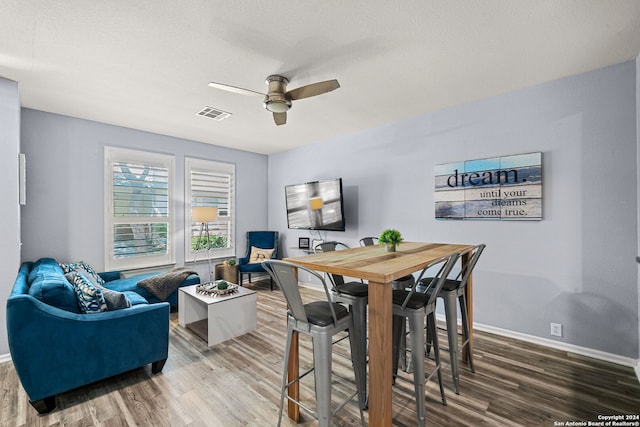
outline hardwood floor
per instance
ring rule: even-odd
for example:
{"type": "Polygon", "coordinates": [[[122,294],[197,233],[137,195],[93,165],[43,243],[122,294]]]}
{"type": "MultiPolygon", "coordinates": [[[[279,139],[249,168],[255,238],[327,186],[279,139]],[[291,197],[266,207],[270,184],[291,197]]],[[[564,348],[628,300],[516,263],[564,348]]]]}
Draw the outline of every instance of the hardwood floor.
{"type": "MultiPolygon", "coordinates": [[[[0,426],[276,426],[285,333],[285,304],[279,290],[269,291],[269,281],[248,285],[258,291],[258,330],[210,348],[190,331],[177,326],[177,314],[172,313],[169,358],[161,375],[152,375],[149,365],[57,396],[57,409],[40,417],[29,404],[11,363],[0,364],[0,426]]],[[[460,395],[453,394],[448,364],[443,368],[448,406],[441,406],[436,381],[427,384],[427,424],[441,426],[552,426],[569,421],[598,421],[598,415],[640,414],[640,386],[633,369],[478,331],[475,340],[475,375],[462,364],[460,376],[460,395]]],[[[393,426],[416,426],[412,383],[398,381],[393,389],[393,426]]],[[[357,425],[359,415],[355,404],[350,403],[337,413],[333,423],[338,426],[357,425]]],[[[354,388],[353,381],[346,382],[335,376],[333,400],[335,404],[354,388]]],[[[310,341],[301,336],[301,368],[312,364],[310,341]]],[[[348,378],[353,378],[347,359],[335,355],[333,368],[348,378]]],[[[313,377],[308,375],[302,382],[301,395],[313,404],[313,377]]],[[[301,411],[303,427],[317,424],[310,416],[301,411]]],[[[316,291],[304,288],[303,295],[313,296],[316,291]]],[[[283,426],[296,425],[284,417],[283,426]]],[[[339,352],[348,353],[344,346],[339,352]]],[[[449,357],[443,352],[445,363],[449,357]]]]}

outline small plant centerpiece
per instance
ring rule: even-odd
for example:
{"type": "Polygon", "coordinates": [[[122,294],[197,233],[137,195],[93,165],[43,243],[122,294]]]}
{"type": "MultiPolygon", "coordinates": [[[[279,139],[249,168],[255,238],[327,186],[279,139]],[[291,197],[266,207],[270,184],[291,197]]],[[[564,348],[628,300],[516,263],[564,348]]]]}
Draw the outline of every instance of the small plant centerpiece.
{"type": "Polygon", "coordinates": [[[397,245],[403,241],[401,234],[398,230],[394,229],[385,229],[380,235],[378,240],[379,244],[385,244],[388,252],[395,252],[397,245]]]}

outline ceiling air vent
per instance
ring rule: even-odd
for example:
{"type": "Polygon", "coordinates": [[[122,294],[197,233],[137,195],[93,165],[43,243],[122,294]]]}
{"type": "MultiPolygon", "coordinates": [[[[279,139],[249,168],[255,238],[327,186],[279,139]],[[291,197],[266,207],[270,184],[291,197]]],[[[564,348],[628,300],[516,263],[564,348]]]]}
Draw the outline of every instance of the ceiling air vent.
{"type": "Polygon", "coordinates": [[[231,116],[231,113],[220,110],[209,106],[205,106],[204,108],[197,113],[198,115],[220,121],[226,118],[231,116]]]}

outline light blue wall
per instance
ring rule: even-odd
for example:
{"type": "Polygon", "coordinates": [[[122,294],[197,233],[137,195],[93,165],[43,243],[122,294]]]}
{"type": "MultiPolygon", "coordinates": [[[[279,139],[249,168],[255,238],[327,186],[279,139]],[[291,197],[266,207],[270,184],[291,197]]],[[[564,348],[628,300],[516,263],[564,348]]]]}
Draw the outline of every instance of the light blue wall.
{"type": "Polygon", "coordinates": [[[0,216],[0,254],[0,356],[9,352],[6,329],[6,301],[11,291],[20,263],[20,211],[18,193],[18,155],[20,147],[20,100],[17,83],[12,81],[0,78],[0,167],[2,179],[2,185],[0,185],[0,216]]]}
{"type": "Polygon", "coordinates": [[[634,61],[407,120],[403,122],[269,156],[269,227],[283,231],[284,253],[296,255],[297,238],[308,233],[286,229],[284,185],[342,176],[345,190],[347,232],[330,232],[321,236],[355,245],[360,237],[379,234],[383,228],[397,227],[409,241],[484,243],[488,245],[474,277],[474,315],[478,323],[549,339],[550,321],[564,324],[564,336],[558,341],[636,359],[639,353],[638,272],[635,261],[637,246],[637,206],[636,65],[634,61]],[[468,221],[435,221],[434,216],[434,166],[438,163],[543,151],[543,221],[530,222],[468,221]]]}
{"type": "MultiPolygon", "coordinates": [[[[184,264],[184,216],[183,203],[184,187],[184,156],[234,163],[236,167],[236,196],[237,226],[235,235],[239,254],[245,255],[245,234],[247,230],[265,229],[267,225],[266,207],[267,203],[267,156],[120,127],[27,109],[22,110],[22,146],[27,158],[28,200],[22,214],[23,260],[33,260],[47,256],[70,261],[84,260],[102,271],[104,264],[104,146],[108,145],[175,155],[177,200],[176,219],[176,260],[178,265],[184,264]]],[[[203,274],[207,271],[202,264],[199,268],[203,274]]]]}

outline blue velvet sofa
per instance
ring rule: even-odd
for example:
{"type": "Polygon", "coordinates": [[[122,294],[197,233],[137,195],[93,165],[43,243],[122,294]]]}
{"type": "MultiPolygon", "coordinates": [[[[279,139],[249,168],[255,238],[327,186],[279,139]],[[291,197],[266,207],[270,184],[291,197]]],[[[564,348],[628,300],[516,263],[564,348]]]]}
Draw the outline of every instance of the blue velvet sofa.
{"type": "MultiPolygon", "coordinates": [[[[56,261],[50,258],[44,258],[34,262],[26,262],[21,267],[7,302],[6,320],[10,352],[15,369],[33,407],[40,413],[46,413],[55,408],[55,395],[150,363],[152,373],[160,373],[168,356],[169,325],[170,303],[161,302],[136,285],[139,279],[150,275],[120,279],[120,273],[99,273],[105,280],[104,287],[122,290],[130,302],[130,307],[88,314],[79,309],[75,290],[56,261]]],[[[198,275],[191,275],[184,280],[184,285],[199,283],[198,275]]]]}
{"type": "MultiPolygon", "coordinates": [[[[155,276],[159,273],[144,273],[125,278],[121,278],[121,271],[111,271],[109,272],[100,272],[99,275],[105,280],[107,288],[124,293],[130,296],[133,291],[135,293],[134,298],[141,296],[149,303],[168,302],[172,308],[177,308],[178,302],[178,293],[177,289],[170,294],[166,299],[160,300],[148,290],[137,285],[141,281],[155,276]]],[[[191,274],[181,282],[180,287],[193,285],[201,283],[198,274],[191,274]]]]}

